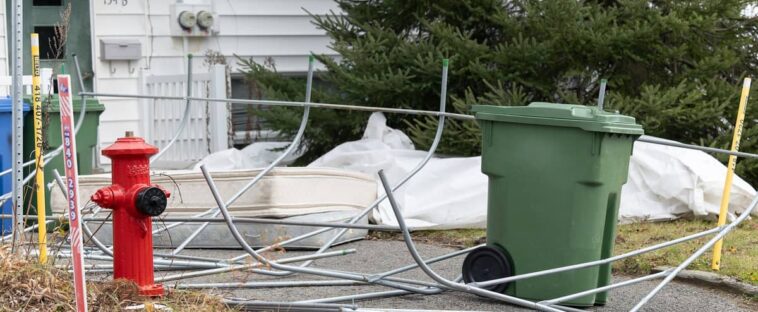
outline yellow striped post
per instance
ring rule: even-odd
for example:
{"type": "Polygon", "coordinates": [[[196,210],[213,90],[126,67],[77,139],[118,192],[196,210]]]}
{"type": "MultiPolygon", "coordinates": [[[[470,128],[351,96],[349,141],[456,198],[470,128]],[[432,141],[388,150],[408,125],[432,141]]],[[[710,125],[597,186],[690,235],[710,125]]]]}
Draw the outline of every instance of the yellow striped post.
{"type": "MultiPolygon", "coordinates": [[[[745,78],[742,89],[738,111],[731,148],[731,151],[738,151],[744,123],[745,114],[751,83],[751,78],[745,78]]],[[[728,212],[728,208],[735,167],[736,167],[736,156],[729,155],[726,178],[722,196],[718,221],[718,226],[725,225],[728,212]]],[[[713,255],[711,269],[718,271],[720,268],[723,244],[723,239],[718,241],[713,248],[713,255]]]]}
{"type": "Polygon", "coordinates": [[[38,219],[38,227],[39,259],[40,263],[47,263],[46,232],[47,234],[46,223],[46,211],[44,181],[44,168],[42,148],[43,143],[42,130],[41,86],[40,69],[39,44],[39,39],[38,34],[32,32],[31,37],[32,71],[32,99],[34,119],[36,172],[36,204],[38,219]]]}

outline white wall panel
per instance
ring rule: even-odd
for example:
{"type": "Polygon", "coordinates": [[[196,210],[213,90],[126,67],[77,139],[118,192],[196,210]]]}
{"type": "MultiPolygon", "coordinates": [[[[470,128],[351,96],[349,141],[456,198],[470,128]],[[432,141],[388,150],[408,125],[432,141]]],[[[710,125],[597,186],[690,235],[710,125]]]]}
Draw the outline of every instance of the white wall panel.
{"type": "MultiPolygon", "coordinates": [[[[217,37],[225,37],[273,35],[322,35],[326,33],[312,24],[312,18],[308,16],[266,16],[244,15],[238,16],[226,15],[220,17],[218,26],[220,31],[217,37]]],[[[95,31],[98,36],[105,37],[137,36],[143,37],[150,32],[150,25],[146,23],[134,23],[135,18],[145,20],[143,15],[131,15],[115,14],[102,19],[95,31]],[[120,28],[120,33],[114,33],[109,29],[120,28]]],[[[151,15],[153,36],[170,36],[170,15],[151,15]]]]}
{"type": "MultiPolygon", "coordinates": [[[[311,23],[312,19],[303,9],[318,15],[328,14],[330,10],[339,11],[333,0],[207,0],[217,14],[218,34],[207,38],[188,38],[186,44],[181,37],[172,37],[170,33],[170,6],[176,0],[134,0],[120,1],[118,5],[107,5],[102,1],[93,1],[93,52],[96,90],[100,92],[134,94],[143,92],[140,72],[150,75],[166,75],[183,74],[186,70],[185,54],[192,53],[195,57],[193,71],[197,73],[209,72],[207,66],[203,65],[203,56],[207,50],[217,51],[224,55],[235,73],[238,69],[236,55],[262,62],[268,57],[272,58],[279,72],[292,73],[304,73],[307,69],[307,56],[311,53],[336,55],[329,47],[330,39],[324,32],[311,23]],[[100,61],[99,39],[126,39],[139,41],[142,46],[142,59],[131,62],[121,61],[100,61]]],[[[143,111],[138,100],[101,99],[107,110],[102,116],[100,132],[101,146],[105,146],[123,134],[125,127],[138,133],[143,111]]],[[[0,69],[7,71],[7,60],[0,69]]],[[[4,49],[0,49],[0,58],[4,57],[4,49]]],[[[102,162],[107,164],[109,160],[101,158],[102,162]]]]}
{"type": "Polygon", "coordinates": [[[100,117],[101,123],[107,123],[124,120],[140,120],[141,116],[139,113],[139,101],[132,99],[112,99],[104,102],[105,108],[106,109],[100,117]]]}
{"type": "MultiPolygon", "coordinates": [[[[336,4],[331,0],[216,0],[207,1],[212,4],[215,11],[222,15],[276,15],[280,16],[289,15],[299,16],[308,14],[303,10],[307,10],[313,14],[320,15],[326,14],[331,10],[337,11],[336,4]]],[[[169,5],[176,2],[172,0],[133,0],[128,0],[126,6],[120,4],[108,5],[104,4],[103,1],[93,1],[96,12],[106,14],[144,14],[148,6],[150,15],[166,15],[170,14],[169,5]]]]}
{"type": "Polygon", "coordinates": [[[6,11],[6,6],[4,1],[0,1],[3,4],[0,8],[0,30],[0,39],[2,43],[0,47],[0,76],[5,76],[10,75],[9,71],[8,56],[8,45],[7,36],[9,32],[6,29],[6,20],[7,16],[6,11]]]}
{"type": "Polygon", "coordinates": [[[330,10],[338,11],[335,2],[331,0],[238,0],[234,1],[213,1],[214,9],[223,14],[244,14],[267,15],[308,15],[303,9],[308,10],[311,14],[321,15],[328,14],[330,10]]]}
{"type": "MultiPolygon", "coordinates": [[[[106,147],[111,144],[115,142],[118,137],[123,137],[126,131],[134,131],[134,134],[138,136],[143,136],[145,135],[140,127],[141,124],[139,120],[119,120],[100,124],[100,143],[101,147],[106,147]]],[[[103,159],[108,159],[106,158],[100,158],[103,159]]]]}

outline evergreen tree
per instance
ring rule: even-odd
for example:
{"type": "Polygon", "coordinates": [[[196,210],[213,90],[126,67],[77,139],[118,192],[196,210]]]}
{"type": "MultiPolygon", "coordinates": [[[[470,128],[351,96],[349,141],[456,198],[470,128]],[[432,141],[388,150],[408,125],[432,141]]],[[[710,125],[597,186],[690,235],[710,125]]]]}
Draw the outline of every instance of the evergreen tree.
{"type": "MultiPolygon", "coordinates": [[[[325,30],[333,40],[332,48],[342,56],[337,59],[318,56],[328,69],[320,77],[328,83],[314,100],[349,104],[436,110],[439,100],[441,58],[450,58],[449,93],[452,111],[468,114],[472,104],[524,105],[534,101],[542,101],[594,105],[597,98],[599,79],[609,80],[606,108],[637,117],[649,134],[684,142],[727,148],[730,142],[742,78],[756,75],[758,56],[756,43],[758,19],[744,16],[743,11],[757,1],[668,0],[654,1],[632,0],[579,1],[575,0],[415,0],[336,0],[344,14],[314,16],[316,25],[325,30]]],[[[319,110],[313,117],[306,140],[310,152],[303,161],[309,161],[340,143],[360,138],[367,114],[319,110]]],[[[248,78],[266,89],[266,98],[301,100],[305,83],[282,76],[248,61],[248,78]]],[[[437,152],[453,155],[475,155],[479,153],[480,132],[475,122],[451,121],[446,127],[443,141],[437,152]]],[[[411,135],[418,148],[428,148],[437,119],[389,115],[391,126],[402,128],[411,135]]],[[[264,114],[272,126],[290,135],[296,129],[300,114],[298,110],[274,109],[264,114]]],[[[741,150],[755,152],[757,147],[756,101],[750,100],[741,150]]],[[[758,161],[746,160],[738,166],[740,173],[758,183],[758,161]]]]}

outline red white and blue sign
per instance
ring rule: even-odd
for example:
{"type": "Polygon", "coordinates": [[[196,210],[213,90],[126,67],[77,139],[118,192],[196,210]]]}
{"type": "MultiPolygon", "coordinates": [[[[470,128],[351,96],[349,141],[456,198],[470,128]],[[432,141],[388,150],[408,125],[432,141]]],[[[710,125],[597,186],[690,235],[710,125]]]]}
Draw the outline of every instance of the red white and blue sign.
{"type": "Polygon", "coordinates": [[[76,154],[75,133],[73,123],[73,110],[70,91],[70,75],[57,75],[60,109],[61,127],[66,184],[66,191],[69,210],[69,222],[72,257],[74,272],[74,279],[76,306],[78,312],[87,312],[87,301],[84,269],[83,248],[83,243],[81,225],[81,219],[78,192],[78,175],[76,154]]]}

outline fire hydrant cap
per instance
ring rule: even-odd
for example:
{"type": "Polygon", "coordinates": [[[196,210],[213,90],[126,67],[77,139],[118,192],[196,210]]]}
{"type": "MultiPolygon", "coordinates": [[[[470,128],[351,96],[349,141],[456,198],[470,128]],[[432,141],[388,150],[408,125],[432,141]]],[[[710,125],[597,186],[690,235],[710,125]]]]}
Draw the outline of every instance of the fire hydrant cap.
{"type": "Polygon", "coordinates": [[[132,155],[136,156],[139,155],[150,156],[155,154],[158,152],[158,148],[145,142],[143,138],[135,137],[121,137],[123,138],[118,138],[116,142],[102,150],[102,154],[110,158],[113,156],[132,155]]]}
{"type": "Polygon", "coordinates": [[[167,206],[167,196],[164,191],[157,187],[148,187],[141,190],[137,193],[135,205],[138,210],[143,213],[150,216],[158,216],[164,212],[167,206]]]}

